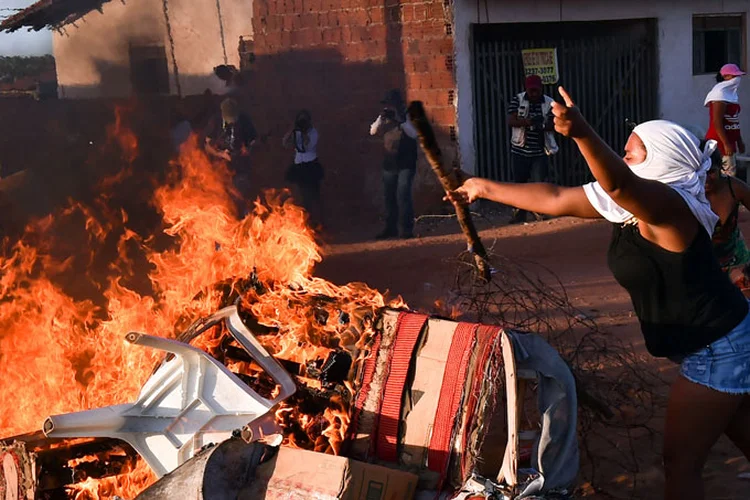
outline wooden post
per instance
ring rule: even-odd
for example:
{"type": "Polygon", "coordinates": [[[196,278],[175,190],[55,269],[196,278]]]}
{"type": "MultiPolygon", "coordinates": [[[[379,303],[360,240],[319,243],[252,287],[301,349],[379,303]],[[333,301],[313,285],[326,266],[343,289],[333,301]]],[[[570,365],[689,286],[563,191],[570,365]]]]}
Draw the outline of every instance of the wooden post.
{"type": "MultiPolygon", "coordinates": [[[[464,182],[459,169],[447,169],[443,163],[442,155],[433,130],[427,118],[422,102],[413,100],[408,109],[409,116],[417,131],[421,147],[433,171],[439,179],[442,186],[446,192],[455,190],[464,182]]],[[[458,221],[473,256],[480,275],[484,281],[491,281],[491,270],[486,251],[479,237],[471,216],[468,205],[457,202],[453,202],[458,221]]]]}

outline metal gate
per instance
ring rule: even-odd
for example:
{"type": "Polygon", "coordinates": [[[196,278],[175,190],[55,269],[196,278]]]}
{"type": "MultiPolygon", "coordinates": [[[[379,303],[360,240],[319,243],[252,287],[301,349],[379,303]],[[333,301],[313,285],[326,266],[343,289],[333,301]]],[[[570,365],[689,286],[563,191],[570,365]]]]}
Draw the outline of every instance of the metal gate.
{"type": "MultiPolygon", "coordinates": [[[[622,151],[630,131],[628,120],[637,123],[657,117],[657,90],[659,81],[656,60],[656,21],[649,20],[561,23],[493,24],[473,25],[473,50],[474,139],[476,148],[476,172],[480,176],[503,181],[513,181],[510,163],[510,130],[507,125],[507,108],[512,97],[523,90],[524,75],[521,50],[529,48],[557,48],[559,81],[555,86],[545,86],[545,93],[558,101],[557,85],[564,85],[593,127],[615,151],[622,151]]],[[[592,178],[573,141],[558,137],[560,152],[552,158],[550,181],[562,185],[579,185],[592,178]]]]}

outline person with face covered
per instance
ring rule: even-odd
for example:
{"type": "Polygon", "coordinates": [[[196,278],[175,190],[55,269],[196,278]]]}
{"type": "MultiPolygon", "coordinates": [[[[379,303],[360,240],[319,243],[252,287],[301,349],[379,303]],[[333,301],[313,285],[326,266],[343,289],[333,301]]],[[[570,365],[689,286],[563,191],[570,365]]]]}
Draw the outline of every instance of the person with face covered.
{"type": "Polygon", "coordinates": [[[257,135],[256,130],[249,116],[241,111],[238,102],[232,98],[228,98],[221,102],[221,113],[210,121],[205,132],[205,151],[213,158],[227,162],[233,176],[234,185],[239,197],[237,201],[239,214],[243,217],[247,211],[247,201],[250,196],[251,183],[250,178],[250,150],[255,142],[257,135]]]}
{"type": "Polygon", "coordinates": [[[705,196],[706,175],[716,143],[710,140],[702,150],[697,137],[673,122],[658,120],[637,125],[627,142],[622,159],[594,132],[563,88],[559,88],[566,104],[553,103],[555,131],[575,141],[596,181],[579,187],[561,187],[546,183],[514,184],[471,178],[447,197],[467,203],[481,197],[534,212],[590,218],[604,218],[614,224],[607,262],[616,280],[628,291],[648,350],[654,356],[668,358],[680,364],[680,372],[670,389],[664,435],[665,498],[671,500],[704,499],[701,471],[711,448],[723,433],[750,459],[750,323],[747,300],[722,271],[714,255],[710,237],[718,220],[705,196]]]}
{"type": "Polygon", "coordinates": [[[741,108],[739,104],[738,90],[741,78],[745,73],[735,64],[725,64],[720,70],[716,77],[717,83],[707,95],[704,102],[704,106],[709,107],[710,123],[705,139],[717,141],[722,157],[723,173],[732,176],[736,175],[736,152],[745,153],[745,146],[741,136],[740,119],[741,108]]]}
{"type": "MultiPolygon", "coordinates": [[[[511,164],[514,183],[526,183],[533,179],[538,182],[547,180],[549,172],[549,156],[556,153],[558,149],[554,136],[551,108],[553,99],[543,94],[542,78],[537,75],[531,75],[525,78],[525,91],[515,95],[509,104],[507,122],[511,129],[511,164]]],[[[516,210],[510,223],[526,222],[527,212],[523,210],[516,210]]]]}
{"type": "Polygon", "coordinates": [[[297,113],[293,128],[283,137],[283,145],[287,148],[295,148],[294,164],[287,170],[286,177],[287,181],[297,186],[299,190],[302,204],[308,213],[311,225],[316,228],[322,224],[322,215],[320,195],[320,187],[324,173],[317,156],[318,133],[313,124],[311,114],[308,110],[302,110],[297,113]]]}

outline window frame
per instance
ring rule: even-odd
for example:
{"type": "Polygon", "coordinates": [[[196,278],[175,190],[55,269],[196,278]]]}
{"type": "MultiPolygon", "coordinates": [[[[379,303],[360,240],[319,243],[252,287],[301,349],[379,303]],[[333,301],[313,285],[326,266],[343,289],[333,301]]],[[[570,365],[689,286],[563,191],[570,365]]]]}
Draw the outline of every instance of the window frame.
{"type": "MultiPolygon", "coordinates": [[[[725,13],[697,13],[692,15],[691,23],[692,59],[692,72],[693,76],[713,75],[716,71],[707,71],[702,67],[699,69],[696,64],[696,36],[698,32],[719,31],[716,29],[706,29],[705,27],[696,25],[698,21],[702,21],[704,25],[707,19],[711,18],[729,20],[727,19],[739,20],[740,48],[740,60],[734,61],[725,60],[722,64],[731,62],[737,64],[743,69],[747,60],[747,21],[745,12],[725,13]]],[[[720,30],[726,33],[734,30],[738,28],[729,27],[725,27],[720,30]]],[[[729,49],[725,46],[725,52],[729,49]]]]}

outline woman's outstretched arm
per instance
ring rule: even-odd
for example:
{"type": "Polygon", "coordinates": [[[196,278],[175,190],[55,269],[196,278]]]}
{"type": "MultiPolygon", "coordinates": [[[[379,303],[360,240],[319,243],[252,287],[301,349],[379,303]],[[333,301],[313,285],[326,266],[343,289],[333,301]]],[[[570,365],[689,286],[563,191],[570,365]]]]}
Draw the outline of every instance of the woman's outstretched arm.
{"type": "Polygon", "coordinates": [[[518,184],[510,183],[502,183],[480,178],[474,177],[466,180],[462,186],[455,191],[448,194],[448,197],[469,203],[481,198],[505,204],[521,209],[554,216],[574,216],[584,218],[596,218],[601,217],[587,199],[582,187],[562,187],[545,183],[518,184]]]}

